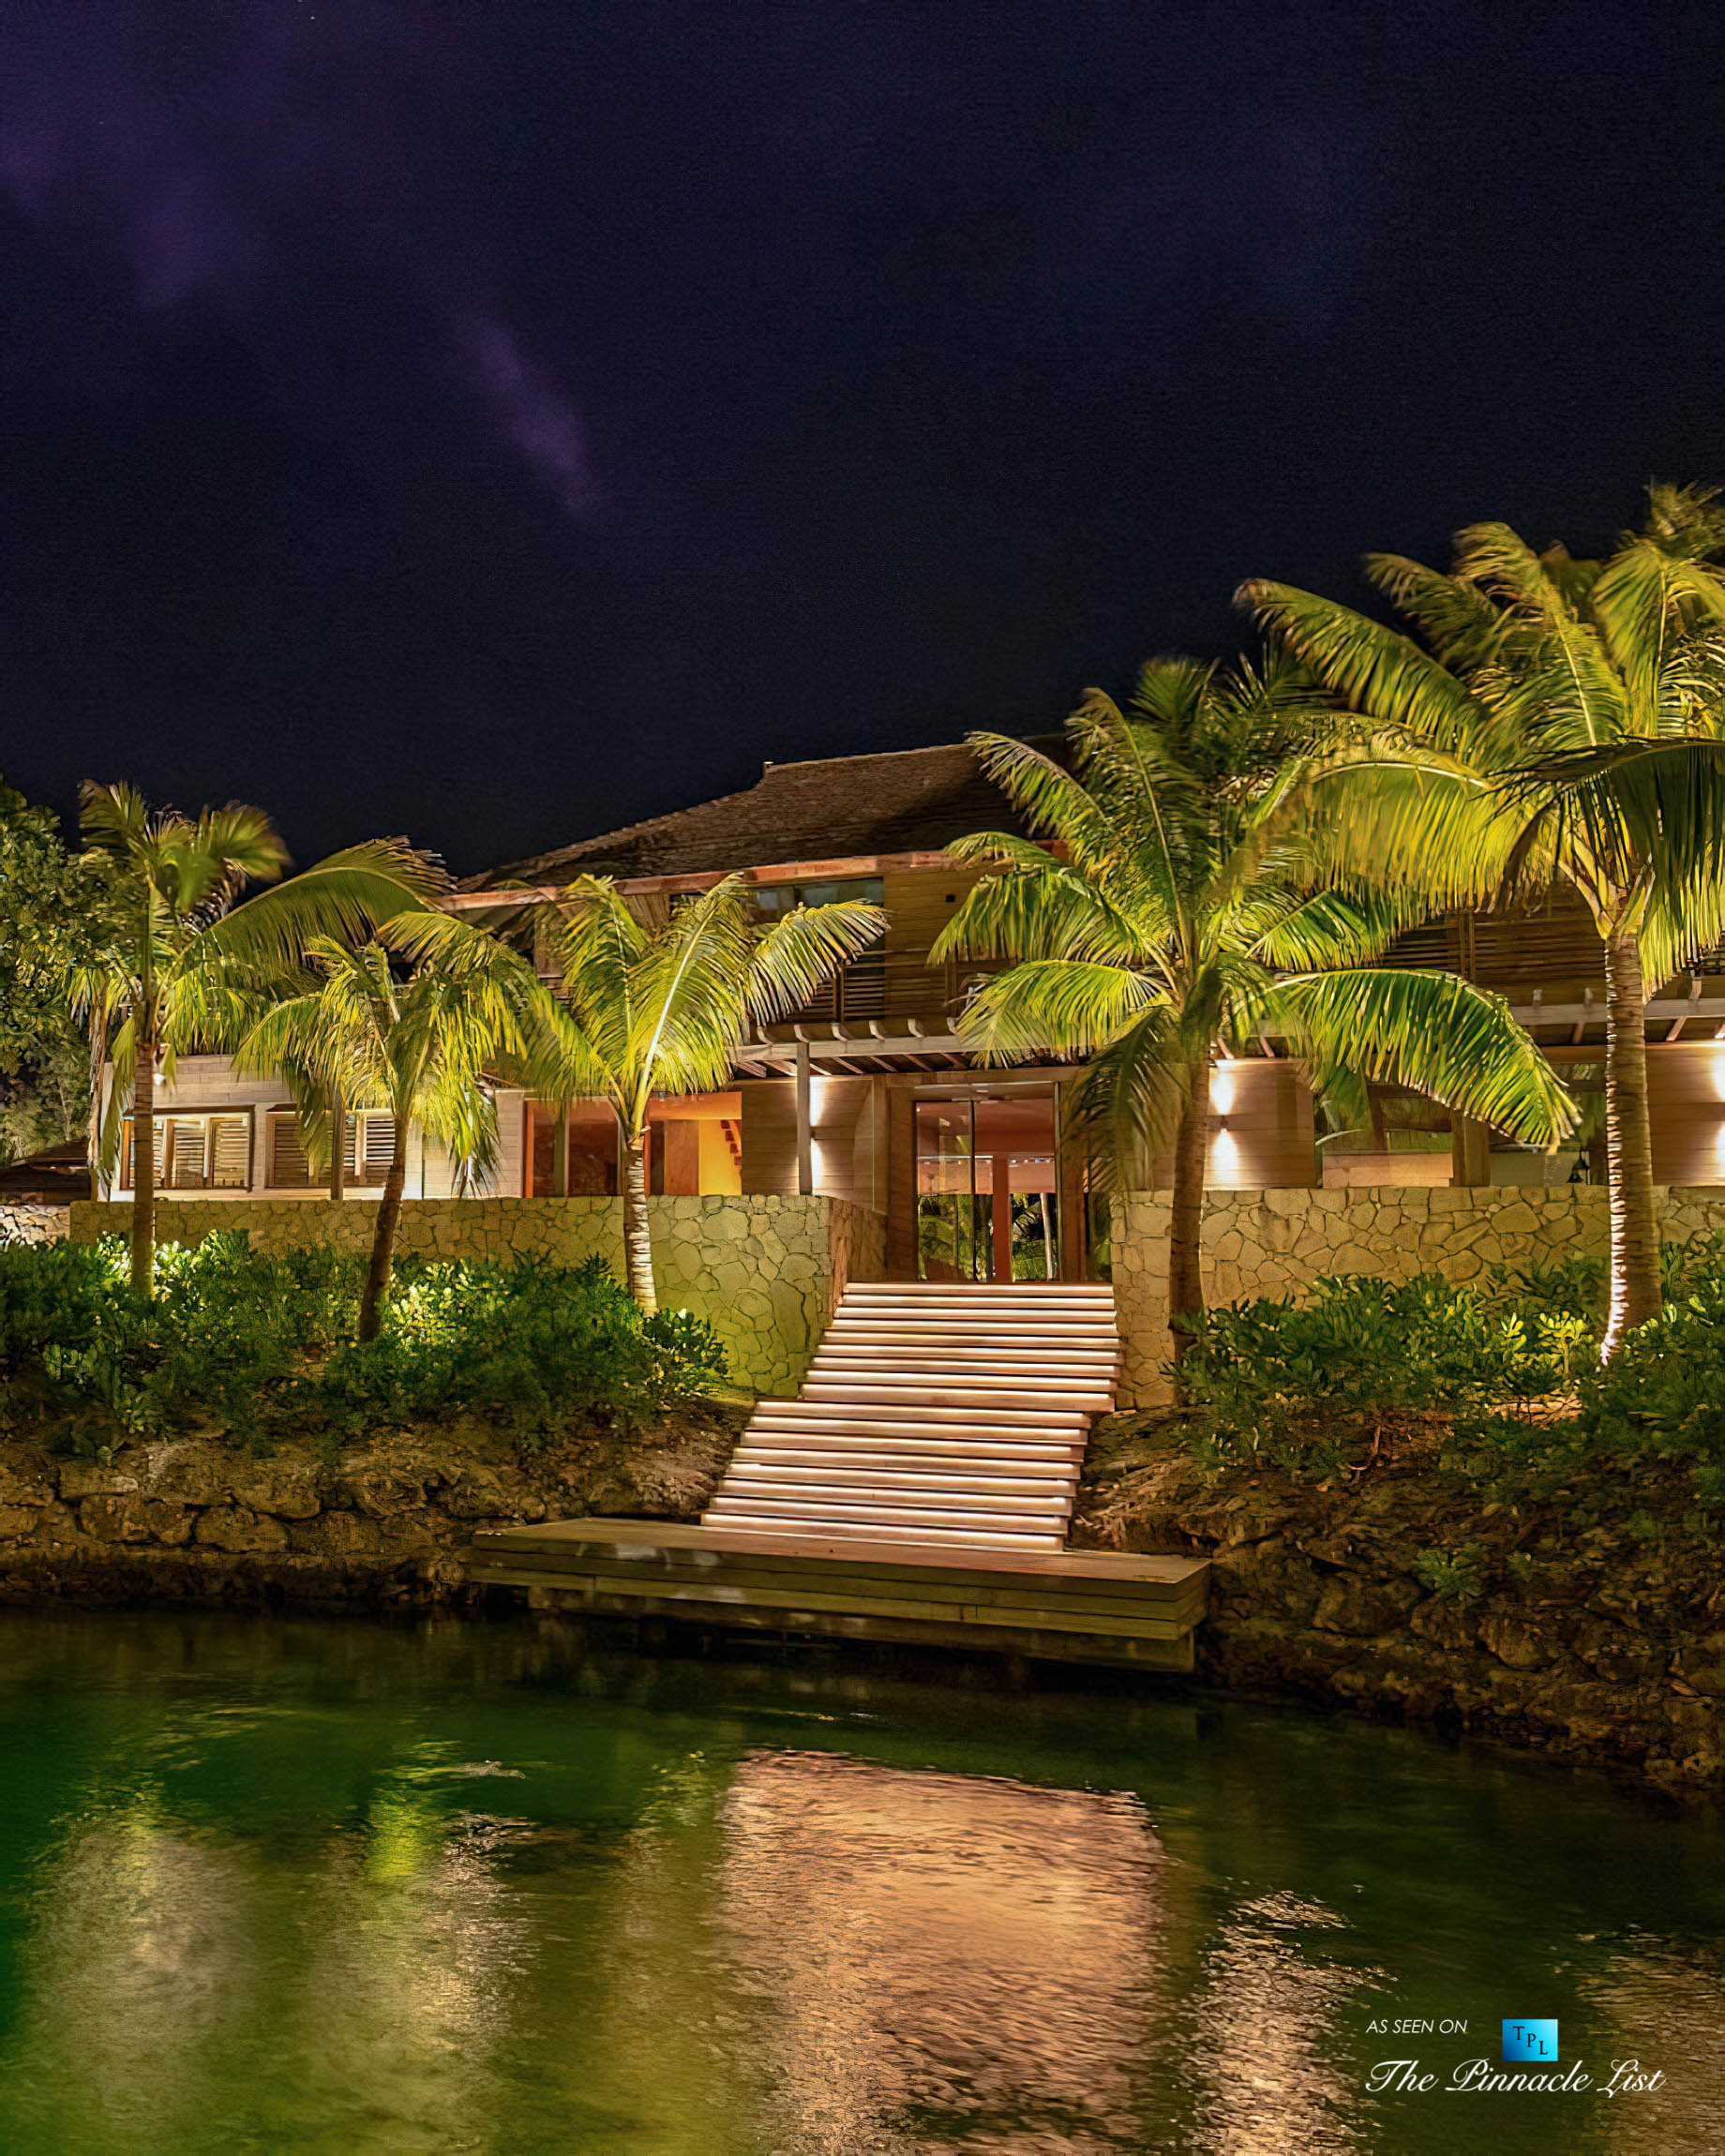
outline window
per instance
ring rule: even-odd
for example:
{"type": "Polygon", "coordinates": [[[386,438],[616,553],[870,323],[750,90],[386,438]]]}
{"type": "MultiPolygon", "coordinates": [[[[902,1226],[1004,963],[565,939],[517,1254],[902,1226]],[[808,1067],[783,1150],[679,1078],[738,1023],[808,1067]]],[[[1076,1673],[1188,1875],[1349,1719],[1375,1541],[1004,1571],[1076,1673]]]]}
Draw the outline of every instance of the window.
{"type": "MultiPolygon", "coordinates": [[[[883,1016],[886,1006],[886,956],[883,943],[877,943],[848,966],[798,1016],[848,1019],[883,1016]]],[[[800,906],[817,906],[844,901],[862,901],[878,905],[884,902],[884,881],[878,877],[841,882],[831,881],[758,888],[753,894],[760,913],[770,921],[784,917],[800,906]]]]}
{"type": "MultiPolygon", "coordinates": [[[[382,1188],[394,1153],[395,1121],[387,1113],[368,1111],[347,1116],[344,1158],[346,1185],[357,1189],[382,1188]]],[[[274,1190],[305,1190],[327,1187],[327,1172],[313,1174],[306,1153],[298,1115],[293,1109],[278,1109],[270,1112],[267,1187],[274,1190]]]]}
{"type": "MultiPolygon", "coordinates": [[[[157,1189],[165,1190],[245,1190],[251,1186],[251,1112],[241,1110],[192,1115],[163,1113],[153,1117],[157,1189]]],[[[135,1189],[135,1145],[132,1119],[127,1116],[123,1123],[119,1190],[135,1189]]]]}

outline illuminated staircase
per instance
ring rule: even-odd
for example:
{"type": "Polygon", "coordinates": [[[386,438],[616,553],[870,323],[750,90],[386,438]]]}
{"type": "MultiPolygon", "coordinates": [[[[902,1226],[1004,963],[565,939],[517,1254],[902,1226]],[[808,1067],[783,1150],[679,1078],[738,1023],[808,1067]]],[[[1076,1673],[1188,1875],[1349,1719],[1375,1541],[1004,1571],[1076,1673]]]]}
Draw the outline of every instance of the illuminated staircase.
{"type": "Polygon", "coordinates": [[[762,1401],[750,1420],[701,1525],[750,1536],[840,1538],[1034,1551],[1059,1550],[1064,1544],[1090,1420],[1112,1408],[1120,1355],[1111,1287],[1029,1283],[1002,1287],[919,1283],[854,1285],[847,1291],[795,1400],[762,1401]]]}

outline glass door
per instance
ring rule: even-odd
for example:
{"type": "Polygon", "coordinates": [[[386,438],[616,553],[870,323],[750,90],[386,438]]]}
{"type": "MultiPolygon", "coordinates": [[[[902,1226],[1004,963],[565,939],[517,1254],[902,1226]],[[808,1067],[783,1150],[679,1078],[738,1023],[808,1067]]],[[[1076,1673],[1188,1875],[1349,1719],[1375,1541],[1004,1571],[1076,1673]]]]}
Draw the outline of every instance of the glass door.
{"type": "Polygon", "coordinates": [[[915,1108],[918,1278],[934,1280],[1005,1283],[1060,1278],[1059,1186],[1054,1088],[1042,1086],[921,1099],[915,1108]]]}

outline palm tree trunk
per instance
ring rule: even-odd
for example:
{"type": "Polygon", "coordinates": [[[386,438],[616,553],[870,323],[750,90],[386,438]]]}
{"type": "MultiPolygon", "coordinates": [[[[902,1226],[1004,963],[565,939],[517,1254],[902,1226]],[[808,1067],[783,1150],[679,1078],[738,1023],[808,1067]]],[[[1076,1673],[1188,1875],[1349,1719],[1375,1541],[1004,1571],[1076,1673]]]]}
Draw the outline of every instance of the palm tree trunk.
{"type": "Polygon", "coordinates": [[[405,1182],[408,1123],[406,1116],[396,1116],[394,1149],[383,1185],[359,1318],[358,1338],[363,1342],[377,1338],[391,1273],[405,1182]]]}
{"type": "Polygon", "coordinates": [[[1606,1111],[1611,1241],[1610,1259],[1610,1311],[1601,1355],[1608,1360],[1627,1332],[1658,1315],[1661,1307],[1660,1238],[1654,1196],[1644,1020],[1644,987],[1638,936],[1618,932],[1606,939],[1606,1111]]]}
{"type": "Polygon", "coordinates": [[[645,1128],[637,1135],[630,1135],[625,1144],[623,1210],[623,1234],[627,1288],[645,1316],[655,1314],[657,1307],[652,1269],[647,1180],[647,1165],[650,1133],[645,1128]]]}
{"type": "Polygon", "coordinates": [[[1169,1257],[1169,1318],[1173,1357],[1177,1366],[1191,1349],[1203,1318],[1205,1305],[1200,1253],[1205,1172],[1210,1119],[1210,1062],[1208,1056],[1193,1058],[1189,1066],[1187,1094],[1180,1115],[1174,1151],[1169,1257]]]}
{"type": "Polygon", "coordinates": [[[338,1088],[332,1093],[330,1106],[332,1137],[328,1193],[332,1201],[342,1201],[345,1191],[345,1130],[347,1117],[343,1093],[338,1088]]]}
{"type": "Polygon", "coordinates": [[[133,1195],[130,1246],[130,1286],[134,1296],[145,1300],[153,1298],[156,1196],[154,1132],[155,1048],[151,1027],[146,1024],[137,1048],[132,1103],[133,1150],[132,1173],[133,1195]]]}

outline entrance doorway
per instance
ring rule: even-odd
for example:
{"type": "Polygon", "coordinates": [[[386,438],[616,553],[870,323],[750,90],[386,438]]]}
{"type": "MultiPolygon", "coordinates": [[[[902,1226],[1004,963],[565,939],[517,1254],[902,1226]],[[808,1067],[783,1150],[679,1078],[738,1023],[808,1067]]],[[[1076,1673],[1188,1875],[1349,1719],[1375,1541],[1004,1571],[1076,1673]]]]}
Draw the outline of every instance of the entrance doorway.
{"type": "Polygon", "coordinates": [[[1061,1279],[1061,1184],[1055,1087],[1048,1085],[919,1096],[914,1108],[917,1206],[916,1277],[928,1280],[1004,1283],[1061,1279]]]}

